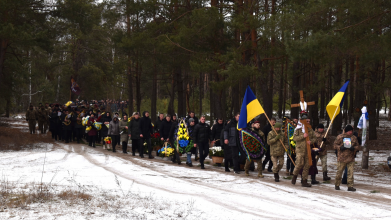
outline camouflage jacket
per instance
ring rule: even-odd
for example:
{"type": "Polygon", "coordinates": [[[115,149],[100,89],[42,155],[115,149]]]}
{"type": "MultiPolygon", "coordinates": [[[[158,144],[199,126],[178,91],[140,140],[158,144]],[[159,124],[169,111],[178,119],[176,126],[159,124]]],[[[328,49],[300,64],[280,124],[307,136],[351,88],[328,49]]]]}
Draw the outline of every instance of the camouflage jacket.
{"type": "Polygon", "coordinates": [[[38,119],[38,116],[36,111],[34,110],[30,110],[29,108],[26,113],[26,119],[29,120],[34,120],[38,119]]]}
{"type": "Polygon", "coordinates": [[[359,144],[357,138],[353,135],[350,136],[346,134],[342,134],[338,135],[334,143],[334,150],[335,148],[338,152],[338,162],[348,163],[350,162],[354,162],[355,160],[355,154],[359,149],[359,144]],[[340,149],[341,146],[343,146],[343,139],[345,138],[350,138],[351,140],[351,147],[354,148],[354,151],[350,150],[351,149],[346,149],[342,151],[340,149]]]}
{"type": "Polygon", "coordinates": [[[37,110],[37,112],[38,118],[36,118],[40,121],[46,121],[48,118],[49,113],[48,112],[46,109],[41,109],[37,110]]]}
{"type": "MultiPolygon", "coordinates": [[[[307,155],[307,151],[306,138],[304,138],[304,134],[302,131],[302,129],[296,129],[294,133],[293,139],[296,143],[296,153],[299,157],[299,155],[304,156],[302,155],[307,155]]],[[[317,140],[314,132],[312,129],[308,129],[309,137],[309,139],[311,143],[312,144],[316,143],[317,140]]]]}
{"type": "MultiPolygon", "coordinates": [[[[327,151],[326,148],[329,143],[330,145],[330,141],[329,137],[326,137],[326,142],[323,143],[322,147],[322,151],[319,152],[319,156],[322,156],[327,155],[327,151]]],[[[321,132],[315,131],[315,135],[317,140],[317,143],[319,147],[321,146],[323,137],[325,136],[325,132],[319,133],[321,132]]]]}
{"type": "Polygon", "coordinates": [[[268,145],[270,145],[270,155],[273,156],[284,156],[285,150],[283,145],[282,145],[280,141],[281,140],[284,144],[286,149],[287,147],[287,140],[285,140],[284,136],[284,132],[280,131],[278,133],[280,136],[280,140],[276,138],[277,136],[274,131],[270,131],[268,135],[267,140],[268,145]]]}

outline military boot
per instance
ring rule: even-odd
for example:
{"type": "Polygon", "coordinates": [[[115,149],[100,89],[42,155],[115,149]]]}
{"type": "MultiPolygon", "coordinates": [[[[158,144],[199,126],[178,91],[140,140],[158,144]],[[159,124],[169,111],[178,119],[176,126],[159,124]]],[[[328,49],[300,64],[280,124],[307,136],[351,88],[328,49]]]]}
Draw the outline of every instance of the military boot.
{"type": "Polygon", "coordinates": [[[323,172],[323,180],[326,181],[331,180],[331,178],[327,176],[327,171],[323,172]]]}
{"type": "Polygon", "coordinates": [[[275,181],[275,182],[279,182],[279,173],[274,173],[275,181]]]}
{"type": "Polygon", "coordinates": [[[311,175],[311,184],[319,184],[319,181],[316,181],[316,175],[311,175]]]}
{"type": "Polygon", "coordinates": [[[348,187],[348,191],[352,191],[353,192],[357,190],[353,187],[348,187]]]}
{"type": "Polygon", "coordinates": [[[294,186],[295,184],[297,179],[297,175],[293,175],[291,182],[294,186]]]}
{"type": "Polygon", "coordinates": [[[340,190],[340,187],[339,186],[335,186],[335,190],[340,190]]]}
{"type": "Polygon", "coordinates": [[[245,175],[248,176],[249,176],[249,170],[246,169],[245,171],[245,175]]]}
{"type": "Polygon", "coordinates": [[[311,187],[312,186],[310,183],[309,185],[306,179],[305,179],[303,180],[302,181],[302,187],[311,187]]]}

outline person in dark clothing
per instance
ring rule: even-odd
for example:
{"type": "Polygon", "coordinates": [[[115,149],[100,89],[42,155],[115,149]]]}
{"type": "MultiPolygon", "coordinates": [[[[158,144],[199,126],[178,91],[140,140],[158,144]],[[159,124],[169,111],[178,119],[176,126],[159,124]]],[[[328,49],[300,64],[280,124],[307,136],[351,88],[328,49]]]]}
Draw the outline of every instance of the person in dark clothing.
{"type": "MultiPolygon", "coordinates": [[[[216,123],[213,125],[211,133],[213,141],[214,141],[216,147],[217,146],[222,146],[223,141],[219,141],[221,140],[220,137],[221,133],[224,128],[224,126],[223,119],[219,118],[218,118],[216,123]]],[[[222,165],[219,163],[217,163],[217,166],[219,167],[222,165]]]]}
{"type": "MultiPolygon", "coordinates": [[[[267,163],[269,163],[268,168],[268,172],[272,172],[273,163],[271,159],[270,152],[270,146],[266,144],[267,152],[266,150],[265,158],[262,165],[262,169],[264,170],[266,166],[267,163]]],[[[276,122],[276,120],[275,118],[271,118],[270,122],[272,123],[267,125],[263,128],[263,132],[265,135],[266,138],[271,130],[272,132],[272,126],[274,126],[276,122]]]]}
{"type": "Polygon", "coordinates": [[[199,146],[201,169],[205,169],[204,165],[204,161],[207,156],[209,153],[209,141],[213,142],[211,134],[211,130],[209,125],[205,123],[205,116],[201,116],[200,121],[200,123],[195,126],[193,134],[194,140],[194,147],[199,146]]]}
{"type": "Polygon", "coordinates": [[[160,128],[160,126],[164,119],[164,115],[165,114],[161,113],[160,112],[159,117],[156,121],[155,126],[155,131],[157,131],[158,132],[160,128]]]}
{"type": "MultiPolygon", "coordinates": [[[[110,113],[111,112],[106,112],[101,118],[102,127],[101,131],[101,135],[103,139],[107,137],[108,137],[108,129],[109,125],[112,120],[110,113]]],[[[106,144],[105,140],[104,142],[103,140],[103,145],[106,146],[105,148],[107,148],[106,144]]]]}
{"type": "MultiPolygon", "coordinates": [[[[132,141],[132,155],[135,156],[136,150],[137,149],[139,148],[140,144],[140,126],[139,128],[140,117],[138,112],[136,112],[133,116],[133,117],[129,124],[128,134],[132,141]]],[[[141,154],[140,155],[141,157],[141,154]]]]}
{"type": "Polygon", "coordinates": [[[177,122],[172,122],[172,125],[169,134],[169,142],[172,147],[174,150],[174,155],[172,161],[174,163],[178,163],[179,166],[181,163],[180,157],[179,156],[179,152],[177,152],[177,149],[173,146],[175,146],[174,143],[176,141],[175,138],[175,132],[177,132],[179,125],[179,123],[177,122]]]}
{"type": "Polygon", "coordinates": [[[152,153],[151,140],[151,134],[153,134],[153,130],[151,122],[151,120],[149,117],[149,112],[145,111],[144,113],[143,111],[143,116],[140,120],[139,124],[140,134],[141,139],[140,140],[140,157],[143,158],[144,158],[143,153],[144,155],[144,148],[143,143],[146,142],[147,144],[149,156],[149,159],[153,159],[154,158],[151,153],[152,153]]]}
{"type": "Polygon", "coordinates": [[[223,119],[219,118],[217,119],[217,123],[213,125],[212,132],[211,130],[212,134],[212,138],[215,142],[216,147],[217,146],[221,146],[222,142],[220,138],[221,133],[224,128],[224,123],[223,119]]]}
{"type": "Polygon", "coordinates": [[[97,130],[93,125],[95,121],[95,116],[94,118],[95,114],[94,113],[90,113],[90,116],[87,123],[87,126],[91,126],[91,130],[89,130],[88,134],[89,142],[89,146],[91,146],[95,148],[95,144],[97,132],[97,130]]]}
{"type": "Polygon", "coordinates": [[[77,143],[80,143],[83,134],[83,130],[82,119],[80,114],[80,110],[78,109],[75,110],[76,113],[73,115],[72,120],[74,124],[75,135],[77,140],[77,143]]]}
{"type": "Polygon", "coordinates": [[[190,124],[189,120],[191,117],[194,121],[194,122],[196,126],[199,122],[198,118],[196,117],[194,112],[190,111],[192,112],[189,112],[189,114],[186,119],[187,120],[185,120],[187,124],[190,124]]]}
{"type": "MultiPolygon", "coordinates": [[[[190,141],[191,140],[195,141],[194,140],[193,136],[195,127],[195,122],[193,118],[189,119],[188,131],[190,137],[190,141]]],[[[191,156],[193,154],[195,154],[196,148],[197,147],[193,147],[189,152],[186,152],[187,156],[187,160],[186,165],[190,167],[194,166],[192,165],[191,156]]]]}
{"type": "Polygon", "coordinates": [[[69,143],[71,140],[71,134],[72,130],[71,121],[71,115],[70,115],[68,110],[65,110],[65,114],[62,114],[61,116],[61,120],[63,123],[62,127],[64,140],[65,140],[65,143],[69,143]]]}
{"type": "Polygon", "coordinates": [[[165,118],[161,123],[159,129],[160,136],[162,141],[170,141],[169,134],[170,136],[170,131],[173,124],[172,120],[171,122],[171,117],[168,113],[165,118]]]}
{"type": "Polygon", "coordinates": [[[61,114],[61,112],[58,104],[56,104],[51,114],[50,119],[50,127],[52,130],[52,137],[56,140],[54,141],[61,140],[61,135],[60,131],[62,124],[61,126],[61,122],[59,114],[61,114]]]}
{"type": "MultiPolygon", "coordinates": [[[[224,141],[221,141],[222,147],[224,151],[224,160],[225,172],[230,172],[229,167],[230,164],[232,166],[233,163],[232,158],[232,147],[224,143],[224,141]]],[[[223,129],[220,134],[220,140],[224,140],[224,129],[223,129]]],[[[229,123],[228,121],[227,125],[229,123]]],[[[226,126],[225,124],[224,128],[226,126]]]]}
{"type": "Polygon", "coordinates": [[[230,122],[224,129],[224,144],[225,144],[232,148],[232,156],[234,167],[234,173],[236,174],[240,174],[239,157],[240,145],[239,138],[239,134],[237,129],[237,125],[240,115],[238,112],[230,122]]]}

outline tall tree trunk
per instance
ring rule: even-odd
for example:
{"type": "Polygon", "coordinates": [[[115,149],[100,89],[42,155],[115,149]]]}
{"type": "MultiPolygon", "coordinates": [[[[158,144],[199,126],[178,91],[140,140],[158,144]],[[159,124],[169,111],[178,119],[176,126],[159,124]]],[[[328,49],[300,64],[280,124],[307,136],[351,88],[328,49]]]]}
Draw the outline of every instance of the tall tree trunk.
{"type": "Polygon", "coordinates": [[[376,111],[378,99],[378,93],[375,88],[379,80],[378,77],[378,73],[380,65],[378,61],[376,61],[374,65],[374,71],[368,74],[370,78],[370,84],[368,92],[369,94],[369,102],[368,106],[369,118],[369,126],[368,130],[369,136],[369,140],[377,140],[376,121],[376,111]]]}
{"type": "Polygon", "coordinates": [[[174,80],[175,74],[172,74],[172,80],[170,92],[170,99],[169,101],[167,113],[171,115],[174,115],[175,113],[174,105],[175,95],[175,78],[174,80]]]}
{"type": "MultiPolygon", "coordinates": [[[[340,59],[337,59],[335,62],[334,84],[333,92],[334,96],[339,90],[341,86],[342,67],[342,64],[340,59]]],[[[340,113],[340,114],[337,115],[334,120],[332,126],[332,135],[336,136],[341,132],[342,122],[342,109],[340,113]]]]}
{"type": "Polygon", "coordinates": [[[184,117],[185,115],[185,101],[183,84],[182,71],[181,67],[178,67],[176,71],[176,80],[177,86],[178,108],[177,112],[178,114],[178,118],[180,117],[184,117]]]}
{"type": "Polygon", "coordinates": [[[199,78],[199,117],[201,117],[203,113],[202,105],[203,93],[203,75],[202,73],[198,74],[200,75],[199,78]]]}
{"type": "MultiPolygon", "coordinates": [[[[127,69],[128,83],[128,97],[129,101],[128,106],[128,114],[130,117],[133,113],[134,108],[133,89],[133,78],[132,65],[131,56],[129,52],[128,55],[127,69]]],[[[126,0],[126,9],[127,13],[126,17],[127,23],[126,21],[127,29],[127,37],[130,37],[131,35],[131,31],[130,12],[130,0],[126,0]]]]}
{"type": "MultiPolygon", "coordinates": [[[[299,93],[300,87],[300,63],[299,61],[295,61],[292,66],[292,82],[291,91],[292,99],[291,104],[295,104],[300,102],[300,97],[299,93]]],[[[300,107],[295,107],[297,108],[291,108],[291,118],[299,118],[300,107]]]]}
{"type": "MultiPolygon", "coordinates": [[[[311,112],[312,124],[313,130],[317,125],[318,127],[319,122],[318,111],[318,101],[319,99],[318,94],[318,90],[315,90],[317,91],[313,93],[310,99],[315,101],[315,105],[311,106],[311,112]]],[[[315,69],[312,73],[312,84],[316,84],[318,80],[317,75],[318,77],[319,71],[319,67],[315,65],[313,65],[315,69]]]]}
{"type": "Polygon", "coordinates": [[[355,59],[354,61],[354,56],[351,56],[350,59],[350,73],[349,98],[349,124],[353,123],[352,122],[352,119],[354,111],[354,102],[355,86],[356,84],[354,75],[354,71],[355,65],[354,66],[355,59]]]}
{"type": "MultiPolygon", "coordinates": [[[[344,126],[348,125],[347,124],[348,116],[348,110],[349,102],[348,98],[345,99],[347,100],[345,100],[343,105],[344,113],[343,111],[344,126]]],[[[345,75],[345,82],[349,77],[349,58],[348,56],[346,60],[345,75]]],[[[349,90],[346,90],[345,95],[347,98],[350,95],[349,90]]]]}
{"type": "Polygon", "coordinates": [[[282,62],[281,67],[281,71],[280,78],[279,89],[278,94],[279,92],[278,109],[278,117],[281,118],[282,118],[282,111],[284,99],[283,90],[284,85],[283,81],[284,77],[284,65],[282,62]]]}
{"type": "Polygon", "coordinates": [[[155,122],[157,119],[157,74],[156,59],[156,55],[154,52],[154,56],[153,73],[152,91],[151,100],[151,118],[152,122],[155,122]]]}
{"type": "Polygon", "coordinates": [[[327,71],[323,71],[322,74],[323,74],[322,77],[322,81],[324,81],[324,83],[321,83],[321,87],[320,100],[320,118],[322,119],[326,118],[324,117],[325,115],[325,106],[326,108],[325,103],[325,85],[327,81],[327,78],[324,76],[326,75],[325,72],[327,71]]]}
{"type": "Polygon", "coordinates": [[[141,78],[140,69],[137,57],[136,59],[136,69],[135,67],[136,73],[136,97],[137,111],[140,112],[141,112],[141,78]]]}

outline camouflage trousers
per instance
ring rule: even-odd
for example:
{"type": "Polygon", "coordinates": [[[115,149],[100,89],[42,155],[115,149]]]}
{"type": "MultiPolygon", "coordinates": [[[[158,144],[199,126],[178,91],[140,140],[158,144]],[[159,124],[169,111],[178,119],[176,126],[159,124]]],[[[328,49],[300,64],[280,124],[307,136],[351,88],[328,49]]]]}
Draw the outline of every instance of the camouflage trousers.
{"type": "Polygon", "coordinates": [[[342,175],[344,171],[344,170],[346,166],[348,171],[347,174],[347,183],[348,187],[353,187],[354,181],[353,173],[354,169],[354,167],[355,161],[347,163],[339,162],[338,161],[337,168],[337,172],[335,186],[340,186],[342,178],[342,175]]]}
{"type": "Polygon", "coordinates": [[[273,173],[278,173],[282,168],[284,164],[284,156],[271,156],[271,159],[273,163],[273,167],[272,169],[273,173]]]}
{"type": "MultiPolygon", "coordinates": [[[[253,159],[254,162],[257,163],[258,175],[262,175],[262,161],[261,159],[257,160],[255,160],[253,159]]],[[[244,166],[245,172],[246,173],[248,173],[250,168],[251,162],[250,160],[246,159],[245,168],[244,166]]]]}
{"type": "Polygon", "coordinates": [[[46,133],[47,127],[47,121],[38,121],[38,128],[41,134],[42,134],[46,133]]]}
{"type": "Polygon", "coordinates": [[[304,155],[305,154],[301,155],[299,153],[296,157],[296,164],[295,168],[293,172],[293,175],[298,175],[301,169],[303,169],[302,175],[302,179],[305,180],[309,179],[308,178],[309,168],[310,168],[308,158],[306,154],[304,155]]]}
{"type": "Polygon", "coordinates": [[[323,156],[319,156],[316,162],[317,163],[319,159],[321,160],[322,170],[322,172],[326,172],[328,171],[327,168],[327,155],[321,155],[323,156]]]}
{"type": "Polygon", "coordinates": [[[32,120],[28,120],[30,134],[34,133],[35,135],[36,124],[36,120],[34,119],[32,120]]]}

